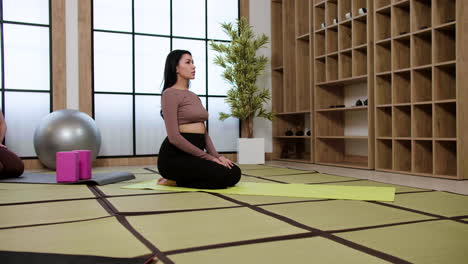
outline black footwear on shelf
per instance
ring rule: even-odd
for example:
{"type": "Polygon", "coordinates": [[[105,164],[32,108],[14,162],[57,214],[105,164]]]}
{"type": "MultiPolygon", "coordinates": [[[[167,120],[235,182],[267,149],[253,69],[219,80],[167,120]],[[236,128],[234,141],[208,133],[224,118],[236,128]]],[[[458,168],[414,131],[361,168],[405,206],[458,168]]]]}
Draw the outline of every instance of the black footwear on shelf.
{"type": "Polygon", "coordinates": [[[355,106],[363,106],[363,102],[359,99],[358,99],[355,104],[355,106]]]}
{"type": "Polygon", "coordinates": [[[367,106],[368,104],[368,99],[365,99],[364,101],[364,105],[367,106]]]}
{"type": "Polygon", "coordinates": [[[286,136],[293,136],[294,134],[292,130],[287,130],[285,133],[286,136]]]}
{"type": "Polygon", "coordinates": [[[300,130],[299,130],[297,131],[296,131],[295,135],[298,136],[304,136],[304,132],[300,130]]]}

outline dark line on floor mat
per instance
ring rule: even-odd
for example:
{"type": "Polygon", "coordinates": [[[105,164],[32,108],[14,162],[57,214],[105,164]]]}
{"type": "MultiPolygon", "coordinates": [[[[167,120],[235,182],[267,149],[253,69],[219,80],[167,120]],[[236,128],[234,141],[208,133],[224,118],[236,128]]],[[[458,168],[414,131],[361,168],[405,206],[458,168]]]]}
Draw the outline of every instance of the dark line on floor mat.
{"type": "Polygon", "coordinates": [[[120,215],[128,216],[132,216],[153,215],[165,214],[176,213],[182,213],[191,212],[204,211],[208,211],[222,209],[242,208],[243,206],[238,205],[236,206],[217,207],[211,208],[207,208],[187,209],[174,210],[158,211],[149,211],[129,212],[119,212],[120,215]]]}
{"type": "MultiPolygon", "coordinates": [[[[328,184],[339,183],[348,182],[363,181],[368,181],[364,179],[357,179],[355,180],[351,180],[335,181],[327,182],[311,183],[303,183],[306,184],[310,185],[317,184],[328,184]]],[[[341,176],[339,177],[343,177],[345,176],[341,176]]]]}
{"type": "Polygon", "coordinates": [[[359,231],[367,230],[372,229],[376,229],[394,226],[404,225],[411,224],[426,222],[439,221],[441,221],[445,219],[443,219],[435,218],[437,219],[433,219],[419,220],[402,222],[387,224],[378,225],[361,227],[344,229],[332,230],[327,230],[324,232],[336,234],[337,233],[341,233],[359,231]]]}
{"type": "Polygon", "coordinates": [[[98,263],[115,264],[126,264],[143,263],[147,258],[138,257],[132,258],[122,258],[108,257],[98,256],[82,255],[60,254],[50,253],[28,252],[0,251],[0,257],[2,264],[14,264],[21,263],[36,264],[41,264],[45,263],[50,264],[76,263],[85,264],[94,264],[98,263]]]}
{"type": "Polygon", "coordinates": [[[284,222],[296,227],[304,229],[312,233],[325,238],[329,239],[333,241],[352,248],[359,251],[363,252],[378,258],[395,263],[410,264],[410,262],[374,249],[356,243],[345,239],[315,228],[306,225],[284,216],[277,214],[256,206],[245,203],[223,195],[215,193],[210,193],[213,195],[232,202],[238,204],[243,205],[259,213],[272,217],[276,219],[284,222]]]}
{"type": "MultiPolygon", "coordinates": [[[[267,175],[270,176],[289,176],[296,175],[311,174],[316,173],[314,172],[303,172],[305,173],[301,173],[287,174],[281,174],[267,175]]],[[[242,173],[242,175],[250,176],[259,177],[261,176],[259,176],[253,175],[245,173],[242,173]]]]}
{"type": "Polygon", "coordinates": [[[20,202],[10,203],[0,204],[0,206],[9,206],[34,204],[44,203],[61,202],[71,201],[90,200],[94,200],[97,198],[95,197],[89,197],[87,198],[72,198],[68,199],[50,200],[31,201],[27,202],[20,202]]]}
{"type": "Polygon", "coordinates": [[[68,221],[54,222],[37,224],[25,225],[14,226],[4,227],[0,227],[0,230],[11,229],[23,228],[30,227],[34,227],[51,225],[64,224],[82,222],[91,221],[96,220],[113,217],[114,216],[102,216],[104,217],[88,218],[90,219],[74,220],[68,221]]]}
{"type": "Polygon", "coordinates": [[[161,174],[157,171],[149,168],[144,168],[144,169],[149,171],[153,173],[155,173],[159,175],[161,174]]]}
{"type": "Polygon", "coordinates": [[[395,193],[400,195],[403,194],[408,194],[421,193],[436,192],[435,190],[424,190],[420,191],[415,191],[401,192],[397,192],[395,193]]]}
{"type": "Polygon", "coordinates": [[[448,219],[453,220],[448,217],[447,217],[440,215],[427,212],[421,211],[414,209],[404,207],[396,205],[390,204],[385,203],[376,201],[368,201],[366,202],[371,203],[383,206],[390,207],[396,209],[398,209],[415,213],[427,216],[436,217],[434,218],[448,219]]]}
{"type": "Polygon", "coordinates": [[[172,255],[193,252],[207,250],[223,248],[248,245],[260,243],[280,241],[308,238],[317,236],[318,235],[310,232],[305,233],[295,234],[289,235],[285,235],[279,236],[254,239],[240,241],[230,242],[200,246],[181,249],[171,250],[163,252],[168,255],[172,255]]]}
{"type": "Polygon", "coordinates": [[[278,183],[285,184],[289,184],[286,182],[284,182],[271,179],[265,178],[260,176],[244,175],[243,176],[247,177],[251,177],[259,179],[273,182],[278,183]]]}

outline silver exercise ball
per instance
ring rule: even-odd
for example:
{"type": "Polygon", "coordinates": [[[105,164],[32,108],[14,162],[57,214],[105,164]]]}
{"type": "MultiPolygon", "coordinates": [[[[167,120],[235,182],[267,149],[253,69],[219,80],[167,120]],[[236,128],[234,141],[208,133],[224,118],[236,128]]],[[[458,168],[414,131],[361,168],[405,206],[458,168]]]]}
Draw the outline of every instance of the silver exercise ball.
{"type": "Polygon", "coordinates": [[[37,155],[42,164],[51,169],[56,169],[56,152],[62,151],[81,150],[92,150],[92,160],[95,160],[100,148],[101,142],[101,134],[93,119],[86,114],[78,111],[65,109],[52,112],[42,119],[36,129],[34,135],[34,147],[37,155]]]}

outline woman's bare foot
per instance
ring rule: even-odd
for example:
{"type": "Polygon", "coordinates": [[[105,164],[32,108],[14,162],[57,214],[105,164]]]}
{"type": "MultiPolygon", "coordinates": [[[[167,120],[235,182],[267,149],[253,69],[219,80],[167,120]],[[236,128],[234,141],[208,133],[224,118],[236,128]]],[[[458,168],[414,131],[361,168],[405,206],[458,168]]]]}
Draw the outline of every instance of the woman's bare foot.
{"type": "Polygon", "coordinates": [[[166,179],[164,178],[159,178],[157,183],[158,185],[171,186],[177,186],[175,181],[166,179]]]}

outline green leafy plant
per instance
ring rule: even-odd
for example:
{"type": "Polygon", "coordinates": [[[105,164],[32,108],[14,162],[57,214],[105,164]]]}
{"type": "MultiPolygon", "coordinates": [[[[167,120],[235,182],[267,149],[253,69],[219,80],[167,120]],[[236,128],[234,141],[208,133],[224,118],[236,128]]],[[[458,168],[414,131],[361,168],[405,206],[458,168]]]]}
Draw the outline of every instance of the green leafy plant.
{"type": "Polygon", "coordinates": [[[258,77],[262,72],[268,62],[268,58],[262,55],[256,54],[259,49],[265,47],[269,40],[266,35],[256,36],[245,18],[242,18],[236,21],[236,26],[232,23],[221,23],[223,30],[230,38],[231,43],[217,43],[211,40],[210,47],[219,54],[214,57],[214,63],[225,69],[222,76],[231,86],[227,93],[227,97],[224,101],[230,106],[231,114],[221,112],[219,120],[224,120],[232,116],[241,120],[248,126],[248,138],[253,138],[253,118],[258,117],[265,118],[271,121],[273,118],[273,113],[265,109],[264,104],[271,99],[270,91],[266,88],[260,89],[256,83],[258,77]]]}

